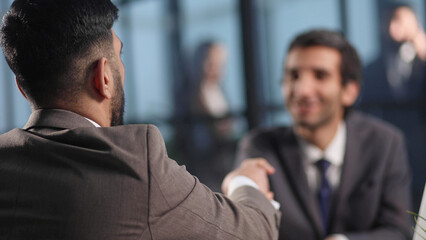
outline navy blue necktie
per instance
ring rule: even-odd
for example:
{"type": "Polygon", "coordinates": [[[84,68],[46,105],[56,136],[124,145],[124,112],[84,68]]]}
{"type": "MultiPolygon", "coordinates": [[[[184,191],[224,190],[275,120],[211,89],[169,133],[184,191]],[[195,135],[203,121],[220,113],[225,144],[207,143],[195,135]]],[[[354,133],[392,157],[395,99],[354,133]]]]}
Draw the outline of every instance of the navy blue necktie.
{"type": "Polygon", "coordinates": [[[332,193],[332,189],[330,184],[326,176],[327,169],[329,168],[330,164],[330,162],[324,159],[321,159],[315,163],[319,170],[321,177],[320,187],[318,191],[318,199],[320,207],[323,226],[326,234],[328,232],[329,216],[330,206],[332,193]]]}

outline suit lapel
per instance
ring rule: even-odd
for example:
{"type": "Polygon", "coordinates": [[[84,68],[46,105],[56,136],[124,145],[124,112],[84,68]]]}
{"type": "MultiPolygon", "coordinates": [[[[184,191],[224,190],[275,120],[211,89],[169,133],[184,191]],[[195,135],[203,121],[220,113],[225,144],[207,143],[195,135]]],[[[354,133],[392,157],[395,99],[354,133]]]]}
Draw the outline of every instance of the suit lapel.
{"type": "Polygon", "coordinates": [[[347,201],[349,196],[359,183],[361,178],[362,180],[365,167],[362,156],[362,149],[360,145],[362,141],[361,139],[362,131],[356,127],[356,117],[357,117],[354,113],[348,116],[346,124],[347,128],[347,135],[345,155],[341,173],[340,184],[337,192],[334,196],[332,204],[330,229],[333,231],[333,229],[337,223],[336,213],[341,212],[345,212],[345,208],[347,208],[347,201]]]}
{"type": "Polygon", "coordinates": [[[287,175],[289,179],[290,185],[298,200],[305,214],[315,229],[319,236],[323,236],[324,233],[319,213],[319,208],[318,204],[316,200],[316,196],[312,192],[308,185],[307,178],[303,165],[300,148],[293,130],[285,133],[288,136],[280,137],[279,142],[280,142],[278,152],[280,153],[280,157],[284,169],[283,170],[287,175]]]}

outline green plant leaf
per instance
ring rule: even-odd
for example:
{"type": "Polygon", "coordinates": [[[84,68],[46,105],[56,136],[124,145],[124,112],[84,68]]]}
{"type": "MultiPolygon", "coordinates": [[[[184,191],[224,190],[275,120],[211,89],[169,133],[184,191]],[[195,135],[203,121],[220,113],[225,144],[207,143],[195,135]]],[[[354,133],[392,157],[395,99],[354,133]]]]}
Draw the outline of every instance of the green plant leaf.
{"type": "MultiPolygon", "coordinates": [[[[415,222],[418,227],[422,230],[423,230],[424,233],[426,233],[426,230],[419,224],[418,220],[420,217],[420,220],[426,221],[426,219],[418,214],[410,211],[406,211],[410,214],[413,215],[414,219],[415,222]]],[[[412,227],[412,228],[416,234],[420,236],[422,239],[426,240],[426,238],[423,236],[417,231],[416,231],[415,227],[412,227]]]]}

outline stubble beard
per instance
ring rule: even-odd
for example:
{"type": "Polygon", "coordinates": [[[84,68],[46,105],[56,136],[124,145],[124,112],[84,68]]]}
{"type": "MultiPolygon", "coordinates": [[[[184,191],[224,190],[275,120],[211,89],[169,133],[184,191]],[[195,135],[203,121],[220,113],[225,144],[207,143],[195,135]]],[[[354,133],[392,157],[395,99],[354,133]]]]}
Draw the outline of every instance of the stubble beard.
{"type": "Polygon", "coordinates": [[[299,120],[301,121],[296,120],[294,121],[294,125],[298,128],[300,128],[305,129],[310,131],[314,131],[321,128],[321,127],[329,125],[332,121],[333,117],[331,115],[327,115],[325,116],[321,116],[321,118],[315,121],[310,122],[312,121],[299,120]]]}
{"type": "Polygon", "coordinates": [[[115,83],[113,83],[117,86],[116,89],[115,94],[112,99],[111,104],[111,126],[116,126],[123,125],[124,114],[125,104],[125,97],[121,79],[120,75],[118,71],[114,71],[114,79],[115,83]]]}
{"type": "MultiPolygon", "coordinates": [[[[317,116],[315,119],[299,119],[292,114],[293,116],[294,126],[297,128],[307,130],[311,132],[313,132],[319,129],[332,123],[333,122],[334,114],[333,109],[331,109],[327,107],[326,109],[322,109],[322,110],[317,116]]],[[[323,107],[328,106],[327,103],[322,103],[323,107]]]]}

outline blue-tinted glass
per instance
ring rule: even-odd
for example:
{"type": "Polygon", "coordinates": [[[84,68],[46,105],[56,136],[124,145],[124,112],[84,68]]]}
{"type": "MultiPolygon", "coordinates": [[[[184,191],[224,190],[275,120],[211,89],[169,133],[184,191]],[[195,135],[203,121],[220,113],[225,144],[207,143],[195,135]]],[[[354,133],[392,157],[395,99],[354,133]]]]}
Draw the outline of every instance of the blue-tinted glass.
{"type": "Polygon", "coordinates": [[[181,91],[189,95],[182,103],[181,109],[188,109],[190,124],[183,123],[176,135],[177,141],[181,142],[182,155],[189,171],[199,177],[202,182],[216,191],[220,191],[220,184],[224,176],[233,166],[235,150],[235,140],[248,130],[244,118],[240,115],[245,108],[244,85],[242,68],[241,35],[238,7],[238,0],[222,0],[218,1],[204,0],[182,0],[180,5],[183,11],[182,42],[187,60],[185,67],[187,71],[187,85],[183,84],[181,91]]]}
{"type": "MultiPolygon", "coordinates": [[[[6,98],[6,91],[5,87],[6,75],[8,75],[9,68],[8,68],[4,58],[3,52],[1,50],[0,52],[0,134],[6,131],[7,126],[6,111],[6,107],[8,103],[8,101],[6,98]]],[[[2,16],[5,14],[7,7],[5,3],[1,1],[0,6],[0,16],[2,16]]]]}
{"type": "Polygon", "coordinates": [[[5,81],[12,81],[11,77],[12,75],[9,68],[6,63],[3,53],[1,53],[0,56],[1,57],[0,62],[0,117],[0,133],[3,133],[13,127],[10,122],[8,114],[9,115],[10,114],[8,111],[9,107],[12,103],[10,99],[8,99],[8,92],[10,92],[10,88],[8,83],[5,81]]]}
{"type": "Polygon", "coordinates": [[[186,13],[187,14],[191,16],[206,16],[205,13],[210,10],[210,12],[217,12],[219,9],[223,14],[223,9],[226,11],[230,9],[233,9],[237,2],[238,1],[232,0],[217,0],[213,1],[203,0],[180,0],[182,8],[186,13]]]}
{"type": "MultiPolygon", "coordinates": [[[[2,50],[0,53],[0,133],[2,133],[12,129],[16,127],[23,127],[27,120],[30,113],[30,108],[28,103],[22,95],[21,95],[16,87],[13,74],[6,62],[2,50]]],[[[3,16],[9,8],[13,0],[9,0],[5,1],[0,1],[0,16],[3,16]]]]}
{"type": "MultiPolygon", "coordinates": [[[[14,83],[12,85],[12,94],[13,98],[12,99],[13,105],[8,107],[12,107],[13,111],[14,127],[16,127],[23,128],[26,123],[31,113],[31,110],[29,102],[23,97],[17,88],[14,83]]],[[[8,79],[12,82],[14,77],[12,74],[12,77],[8,79]]]]}
{"type": "Polygon", "coordinates": [[[118,35],[122,40],[124,44],[123,53],[123,61],[126,67],[126,81],[125,85],[126,101],[126,114],[125,120],[129,122],[134,122],[164,120],[169,117],[172,109],[170,94],[170,81],[168,61],[165,51],[166,43],[165,39],[167,28],[164,1],[139,1],[123,6],[120,10],[121,17],[115,28],[118,35]]]}
{"type": "Polygon", "coordinates": [[[244,93],[244,88],[242,70],[242,58],[240,34],[240,24],[237,9],[237,1],[223,0],[219,1],[199,0],[184,0],[182,3],[184,15],[183,40],[183,45],[189,58],[193,57],[197,45],[206,40],[212,40],[220,43],[226,48],[227,54],[227,59],[224,72],[224,78],[222,83],[226,96],[229,100],[231,110],[239,112],[245,108],[244,93]]]}
{"type": "Polygon", "coordinates": [[[348,0],[347,5],[349,11],[347,11],[348,23],[348,37],[351,42],[357,50],[364,65],[371,62],[375,58],[378,56],[380,49],[379,37],[380,29],[378,25],[378,15],[377,2],[369,0],[348,0]]]}

